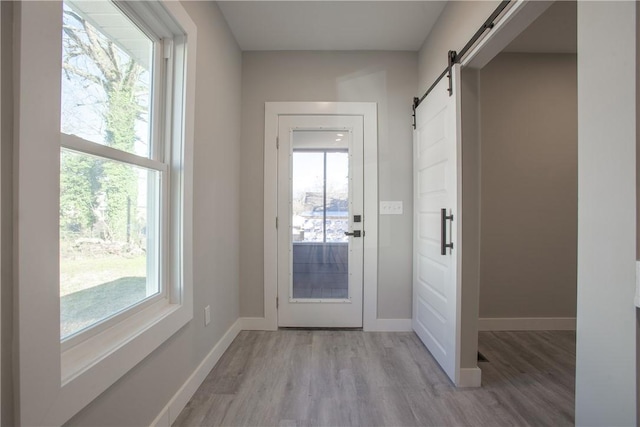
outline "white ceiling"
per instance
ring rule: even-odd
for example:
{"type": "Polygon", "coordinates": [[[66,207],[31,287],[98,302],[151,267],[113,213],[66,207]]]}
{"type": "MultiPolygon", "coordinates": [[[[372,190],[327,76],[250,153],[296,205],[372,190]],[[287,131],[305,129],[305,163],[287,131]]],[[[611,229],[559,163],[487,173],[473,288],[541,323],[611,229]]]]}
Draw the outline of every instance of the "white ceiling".
{"type": "Polygon", "coordinates": [[[219,1],[218,3],[241,49],[246,51],[261,50],[401,50],[418,51],[445,6],[446,1],[219,1]]]}
{"type": "Polygon", "coordinates": [[[547,53],[577,53],[577,3],[574,1],[557,1],[552,5],[511,43],[503,51],[508,52],[547,53]]]}

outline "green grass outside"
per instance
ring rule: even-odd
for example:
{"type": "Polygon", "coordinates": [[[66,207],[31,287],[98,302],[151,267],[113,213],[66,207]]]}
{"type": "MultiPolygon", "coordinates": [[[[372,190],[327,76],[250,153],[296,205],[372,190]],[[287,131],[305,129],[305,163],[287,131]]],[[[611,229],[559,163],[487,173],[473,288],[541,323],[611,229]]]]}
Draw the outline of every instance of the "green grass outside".
{"type": "Polygon", "coordinates": [[[104,255],[99,257],[88,257],[72,259],[68,259],[62,258],[60,264],[60,297],[76,292],[116,280],[123,277],[146,277],[146,255],[129,258],[113,255],[104,255]]]}
{"type": "Polygon", "coordinates": [[[74,259],[61,259],[60,301],[61,315],[61,337],[66,337],[108,317],[142,300],[147,297],[146,282],[146,256],[142,255],[132,258],[127,258],[115,255],[104,255],[97,257],[90,257],[74,259]]]}

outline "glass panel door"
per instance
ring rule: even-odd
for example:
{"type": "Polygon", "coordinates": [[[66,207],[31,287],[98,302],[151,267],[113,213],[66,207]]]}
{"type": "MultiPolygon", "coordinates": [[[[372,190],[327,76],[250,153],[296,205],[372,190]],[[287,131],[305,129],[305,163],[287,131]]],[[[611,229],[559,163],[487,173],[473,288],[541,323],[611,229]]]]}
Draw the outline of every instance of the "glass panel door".
{"type": "Polygon", "coordinates": [[[283,116],[279,116],[278,183],[278,326],[287,327],[362,327],[362,284],[364,223],[363,218],[363,120],[361,116],[283,116]]]}

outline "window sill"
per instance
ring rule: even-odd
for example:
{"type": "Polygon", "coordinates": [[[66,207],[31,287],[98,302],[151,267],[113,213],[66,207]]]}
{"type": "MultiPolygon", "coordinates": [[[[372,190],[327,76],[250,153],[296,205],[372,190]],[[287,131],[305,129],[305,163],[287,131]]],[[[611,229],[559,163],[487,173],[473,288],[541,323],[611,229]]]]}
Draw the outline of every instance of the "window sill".
{"type": "Polygon", "coordinates": [[[169,304],[165,298],[96,335],[66,350],[61,353],[61,382],[63,386],[72,381],[112,354],[124,348],[128,342],[140,337],[148,330],[177,311],[181,306],[177,304],[169,304]]]}
{"type": "Polygon", "coordinates": [[[102,393],[182,328],[193,318],[192,299],[187,295],[181,304],[171,304],[165,299],[151,305],[110,328],[84,341],[61,353],[60,364],[59,392],[56,402],[47,415],[45,424],[62,424],[102,393]]]}

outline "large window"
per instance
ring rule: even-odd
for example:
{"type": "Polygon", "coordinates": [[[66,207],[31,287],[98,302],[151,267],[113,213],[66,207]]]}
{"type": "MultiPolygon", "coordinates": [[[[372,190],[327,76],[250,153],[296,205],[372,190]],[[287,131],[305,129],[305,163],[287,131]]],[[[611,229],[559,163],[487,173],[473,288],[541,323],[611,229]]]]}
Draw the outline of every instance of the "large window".
{"type": "Polygon", "coordinates": [[[162,85],[154,83],[163,79],[162,63],[157,61],[162,52],[160,39],[136,25],[114,4],[107,1],[77,2],[66,0],[63,11],[62,44],[60,195],[60,305],[61,339],[66,339],[107,320],[144,301],[163,294],[163,277],[160,270],[163,238],[160,223],[166,216],[165,201],[162,196],[168,168],[164,160],[163,140],[155,124],[159,117],[154,105],[163,105],[162,85]]]}
{"type": "Polygon", "coordinates": [[[17,355],[20,361],[17,415],[21,425],[62,425],[193,319],[192,238],[192,187],[193,118],[195,94],[196,26],[178,1],[114,2],[103,0],[16,2],[17,77],[16,84],[15,204],[17,216],[15,235],[17,355]]]}

